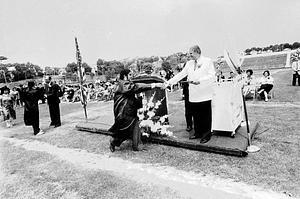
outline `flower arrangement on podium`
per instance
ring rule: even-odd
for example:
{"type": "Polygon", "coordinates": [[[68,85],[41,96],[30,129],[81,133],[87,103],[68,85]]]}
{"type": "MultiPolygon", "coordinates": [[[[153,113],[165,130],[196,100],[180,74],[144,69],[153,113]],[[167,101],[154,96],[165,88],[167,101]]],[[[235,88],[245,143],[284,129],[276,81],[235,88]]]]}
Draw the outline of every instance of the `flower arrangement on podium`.
{"type": "Polygon", "coordinates": [[[173,136],[173,133],[167,129],[171,127],[168,122],[168,115],[160,116],[156,116],[155,114],[156,110],[160,107],[162,103],[161,102],[165,99],[158,100],[157,102],[153,102],[153,101],[155,95],[155,91],[148,101],[147,100],[144,95],[143,98],[142,104],[143,104],[142,108],[138,109],[138,115],[140,122],[140,126],[142,134],[142,136],[150,137],[150,135],[169,136],[173,136]]]}

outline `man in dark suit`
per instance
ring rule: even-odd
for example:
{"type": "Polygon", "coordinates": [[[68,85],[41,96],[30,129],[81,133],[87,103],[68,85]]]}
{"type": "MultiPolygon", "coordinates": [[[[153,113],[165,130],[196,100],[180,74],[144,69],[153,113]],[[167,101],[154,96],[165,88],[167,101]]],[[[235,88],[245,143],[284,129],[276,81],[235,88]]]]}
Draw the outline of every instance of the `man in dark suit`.
{"type": "Polygon", "coordinates": [[[60,108],[59,105],[60,101],[59,97],[63,96],[62,95],[61,89],[58,84],[57,84],[52,81],[50,76],[46,76],[45,79],[45,92],[47,97],[47,101],[49,106],[49,109],[51,121],[50,126],[58,127],[61,126],[60,112],[60,108]]]}

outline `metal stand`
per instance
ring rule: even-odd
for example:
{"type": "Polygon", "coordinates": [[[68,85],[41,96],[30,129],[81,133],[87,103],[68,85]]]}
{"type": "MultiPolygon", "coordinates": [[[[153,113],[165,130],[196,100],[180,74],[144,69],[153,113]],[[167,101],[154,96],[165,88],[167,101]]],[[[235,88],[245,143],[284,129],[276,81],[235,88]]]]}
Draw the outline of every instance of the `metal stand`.
{"type": "Polygon", "coordinates": [[[247,148],[247,152],[250,153],[258,152],[260,149],[260,148],[254,145],[249,145],[247,148]]]}
{"type": "Polygon", "coordinates": [[[261,149],[259,147],[252,145],[251,138],[250,130],[249,128],[249,124],[247,112],[245,98],[243,94],[243,87],[241,90],[242,92],[241,92],[243,100],[243,104],[245,116],[247,130],[248,138],[248,144],[249,144],[247,148],[247,152],[252,153],[257,152],[261,149]]]}

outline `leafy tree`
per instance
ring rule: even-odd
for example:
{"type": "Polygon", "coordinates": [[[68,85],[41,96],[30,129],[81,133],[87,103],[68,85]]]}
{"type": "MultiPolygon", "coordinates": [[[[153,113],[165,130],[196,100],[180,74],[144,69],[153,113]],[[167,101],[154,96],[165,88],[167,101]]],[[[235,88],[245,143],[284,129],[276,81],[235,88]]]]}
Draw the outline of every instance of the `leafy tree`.
{"type": "Polygon", "coordinates": [[[7,60],[7,57],[3,56],[0,56],[0,60],[7,60]]]}
{"type": "Polygon", "coordinates": [[[97,61],[97,65],[96,63],[97,67],[98,67],[104,64],[105,61],[104,60],[99,58],[97,61]]]}
{"type": "Polygon", "coordinates": [[[252,47],[251,50],[252,51],[257,51],[257,48],[256,47],[252,47]]]}
{"type": "Polygon", "coordinates": [[[300,43],[298,42],[294,42],[292,45],[292,49],[296,49],[300,48],[300,43]]]}
{"type": "Polygon", "coordinates": [[[166,71],[167,71],[167,72],[172,70],[172,68],[169,62],[168,61],[164,61],[162,64],[162,69],[166,71]]]}
{"type": "Polygon", "coordinates": [[[283,45],[283,49],[292,49],[292,45],[288,44],[290,43],[286,43],[284,44],[283,45]]]}
{"type": "Polygon", "coordinates": [[[70,63],[68,63],[65,69],[67,73],[71,73],[72,74],[76,72],[77,70],[77,64],[74,62],[70,63]]]}
{"type": "Polygon", "coordinates": [[[55,68],[54,66],[53,71],[55,75],[59,75],[60,71],[60,69],[56,67],[55,68]]]}
{"type": "Polygon", "coordinates": [[[264,46],[263,51],[265,51],[265,52],[269,50],[269,47],[265,47],[264,46]]]}
{"type": "Polygon", "coordinates": [[[86,63],[84,62],[82,65],[82,66],[85,70],[86,73],[91,73],[92,68],[86,63]]]}
{"type": "Polygon", "coordinates": [[[244,51],[246,55],[250,55],[251,51],[251,49],[247,49],[244,51]]]}
{"type": "MultiPolygon", "coordinates": [[[[67,73],[73,74],[77,72],[78,71],[78,67],[77,63],[73,62],[72,63],[68,63],[65,69],[67,73]]],[[[91,73],[92,68],[86,63],[84,63],[86,62],[82,63],[82,67],[84,68],[86,73],[91,73]]]]}
{"type": "MultiPolygon", "coordinates": [[[[25,63],[19,64],[21,63],[16,63],[2,64],[0,68],[0,70],[2,69],[5,73],[6,80],[9,82],[22,80],[32,78],[34,78],[38,76],[43,76],[42,70],[40,66],[36,65],[33,64],[28,62],[29,63],[23,64],[25,63]]],[[[1,76],[0,74],[0,82],[4,82],[5,80],[3,75],[1,76]]]]}
{"type": "Polygon", "coordinates": [[[97,67],[97,74],[100,75],[105,74],[103,73],[105,70],[106,69],[103,70],[103,68],[105,68],[105,60],[99,58],[97,61],[96,65],[97,67]]]}
{"type": "Polygon", "coordinates": [[[51,67],[47,66],[46,68],[45,66],[45,75],[54,75],[55,73],[54,69],[51,67]]]}

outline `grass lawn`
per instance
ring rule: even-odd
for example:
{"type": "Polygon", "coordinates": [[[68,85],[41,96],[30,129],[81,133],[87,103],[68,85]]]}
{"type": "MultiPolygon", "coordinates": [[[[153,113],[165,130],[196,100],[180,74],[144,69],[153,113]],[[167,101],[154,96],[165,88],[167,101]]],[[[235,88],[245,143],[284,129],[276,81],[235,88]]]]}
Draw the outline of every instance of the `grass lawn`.
{"type": "Polygon", "coordinates": [[[138,198],[142,199],[146,198],[150,199],[155,198],[181,198],[171,190],[155,186],[146,185],[142,185],[131,180],[124,178],[115,176],[106,171],[92,170],[84,169],[60,160],[46,153],[33,151],[28,151],[18,147],[13,146],[7,142],[0,142],[1,147],[0,156],[2,159],[2,171],[5,175],[0,182],[0,198],[11,199],[22,199],[27,198],[38,199],[42,199],[67,198],[65,199],[98,198],[112,199],[119,198],[138,198]]]}
{"type": "MultiPolygon", "coordinates": [[[[138,152],[133,152],[131,149],[130,140],[121,145],[121,149],[110,155],[137,162],[150,163],[155,164],[172,166],[182,170],[198,172],[204,175],[215,175],[224,178],[229,178],[235,181],[244,182],[252,185],[256,185],[279,192],[294,196],[300,197],[300,142],[299,126],[300,100],[300,87],[294,87],[290,86],[291,78],[291,72],[288,70],[283,70],[273,74],[276,82],[274,89],[275,91],[275,98],[270,100],[267,105],[276,104],[279,106],[262,106],[266,102],[256,101],[250,101],[248,106],[249,118],[259,121],[260,126],[253,142],[253,144],[260,147],[261,151],[257,153],[251,154],[244,158],[221,155],[166,146],[146,143],[145,150],[138,152]],[[290,107],[289,103],[295,105],[290,107]]],[[[78,121],[77,116],[72,116],[68,117],[67,113],[71,113],[76,111],[80,111],[81,106],[78,104],[61,104],[61,111],[65,117],[63,121],[64,125],[59,130],[51,130],[43,136],[35,137],[28,133],[18,133],[10,134],[17,138],[38,140],[62,147],[85,149],[89,152],[104,154],[110,153],[108,147],[110,137],[107,136],[76,131],[74,127],[78,121]]],[[[175,100],[180,98],[180,93],[171,93],[168,100],[175,100]]],[[[41,115],[41,120],[45,120],[49,118],[45,105],[42,109],[46,112],[41,115]]],[[[72,175],[72,168],[68,177],[76,184],[76,180],[72,175]]],[[[95,106],[103,106],[104,104],[95,104],[88,107],[92,109],[95,106]]],[[[9,161],[12,164],[19,159],[14,159],[9,161]]],[[[24,155],[20,154],[20,159],[24,155]]]]}

